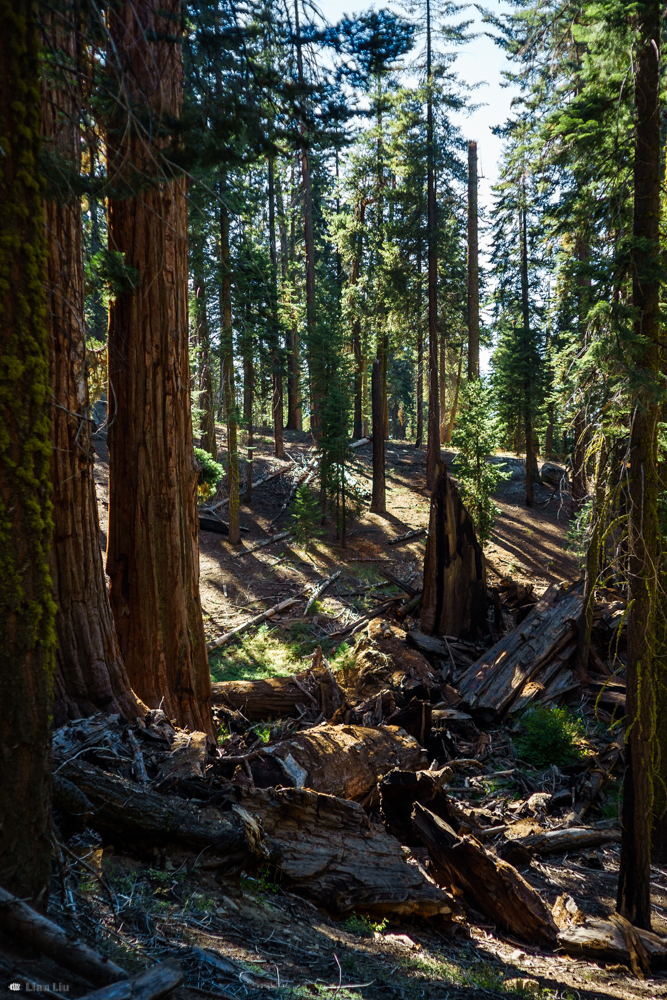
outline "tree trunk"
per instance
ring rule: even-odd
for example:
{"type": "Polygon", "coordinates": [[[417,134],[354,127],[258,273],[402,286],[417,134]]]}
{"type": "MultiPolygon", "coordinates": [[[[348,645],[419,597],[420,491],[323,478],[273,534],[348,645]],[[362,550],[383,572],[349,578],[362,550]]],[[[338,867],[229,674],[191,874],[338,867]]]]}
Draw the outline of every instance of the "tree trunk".
{"type": "Polygon", "coordinates": [[[600,548],[603,523],[607,458],[608,454],[606,441],[604,439],[598,452],[595,482],[594,504],[592,512],[592,530],[586,555],[584,599],[584,611],[578,637],[578,672],[581,680],[586,682],[590,651],[596,586],[600,567],[600,548]]]}
{"type": "MultiPolygon", "coordinates": [[[[363,363],[361,337],[361,319],[356,309],[352,327],[352,347],[355,361],[354,380],[354,416],[353,435],[355,440],[359,440],[363,435],[363,363]]],[[[356,287],[358,283],[363,252],[363,228],[365,220],[366,201],[362,198],[358,205],[359,231],[357,252],[352,262],[350,277],[350,287],[356,287]]]]}
{"type": "Polygon", "coordinates": [[[252,485],[254,446],[253,406],[254,376],[254,369],[251,331],[248,316],[243,337],[243,359],[244,381],[243,393],[244,401],[244,422],[246,427],[247,443],[247,458],[245,471],[246,479],[244,498],[246,504],[250,504],[252,500],[252,485]]]}
{"type": "Polygon", "coordinates": [[[458,366],[455,387],[454,398],[446,431],[445,438],[445,443],[451,443],[453,430],[456,418],[458,407],[458,403],[462,376],[463,348],[464,346],[462,342],[460,350],[458,366]]]}
{"type": "Polygon", "coordinates": [[[545,456],[547,459],[552,458],[553,454],[554,413],[554,403],[549,401],[547,408],[547,424],[545,436],[545,456]]]}
{"type": "Polygon", "coordinates": [[[208,318],[207,293],[204,271],[203,246],[203,235],[200,230],[201,223],[198,219],[192,227],[193,235],[193,245],[191,254],[193,274],[196,342],[199,349],[198,370],[199,408],[202,412],[202,431],[199,446],[204,449],[216,460],[217,456],[217,448],[213,394],[210,341],[208,318]]]}
{"type": "Polygon", "coordinates": [[[284,458],[283,419],[283,379],[280,337],[280,325],[278,307],[278,283],[275,214],[274,171],[274,158],[269,156],[268,165],[269,236],[270,240],[271,282],[271,302],[272,340],[271,362],[272,368],[272,409],[275,455],[280,459],[284,458]]]}
{"type": "MultiPolygon", "coordinates": [[[[194,461],[189,387],[187,206],[186,181],[182,176],[149,185],[139,193],[109,201],[109,248],[124,255],[126,267],[136,269],[139,282],[121,292],[111,304],[109,321],[110,479],[107,569],[111,581],[110,596],[121,648],[133,689],[151,708],[162,706],[168,717],[177,719],[180,725],[211,732],[210,680],[199,596],[198,531],[196,500],[197,469],[194,461]]],[[[146,0],[139,6],[126,0],[109,11],[109,62],[130,101],[137,101],[159,119],[179,117],[182,101],[182,61],[180,45],[164,39],[176,30],[181,12],[178,0],[146,0]]],[[[132,192],[159,155],[157,143],[146,145],[145,131],[128,127],[127,117],[120,115],[108,130],[109,167],[116,188],[132,192]]]]}
{"type": "Polygon", "coordinates": [[[533,451],[532,410],[531,382],[533,377],[532,361],[528,272],[527,229],[527,221],[525,185],[522,184],[522,204],[520,220],[521,238],[521,282],[523,337],[523,362],[524,368],[523,391],[523,417],[525,436],[526,460],[525,501],[528,508],[533,505],[534,458],[533,451]]]}
{"type": "Polygon", "coordinates": [[[229,240],[229,212],[224,200],[226,193],[226,183],[223,183],[220,216],[220,248],[221,266],[220,301],[221,331],[221,374],[222,390],[227,428],[227,477],[229,500],[229,544],[234,545],[241,544],[240,532],[239,509],[240,504],[238,450],[238,422],[234,376],[234,351],[232,317],[231,282],[231,258],[229,240]]]}
{"type": "Polygon", "coordinates": [[[446,411],[446,361],[447,341],[446,332],[443,328],[441,332],[439,347],[439,407],[440,429],[440,444],[444,443],[446,435],[447,422],[446,411]]]}
{"type": "Polygon", "coordinates": [[[574,443],[572,461],[573,466],[572,489],[572,506],[573,514],[581,511],[588,491],[587,486],[586,466],[585,415],[583,409],[578,409],[575,415],[574,424],[574,443]]]}
{"type": "Polygon", "coordinates": [[[415,448],[423,448],[424,419],[424,341],[422,319],[422,260],[421,245],[417,252],[417,270],[418,274],[417,297],[417,371],[416,394],[416,433],[415,448]]]}
{"type": "Polygon", "coordinates": [[[633,268],[633,304],[635,311],[635,336],[643,341],[635,356],[637,382],[641,387],[635,394],[630,442],[629,495],[629,594],[626,759],[622,814],[622,836],[617,906],[620,913],[634,925],[650,930],[650,850],[653,798],[653,769],[655,729],[655,686],[654,675],[656,595],[655,569],[658,553],[658,525],[657,426],[660,414],[658,386],[660,375],[660,158],[659,57],[661,41],[661,3],[651,0],[639,6],[635,85],[636,126],[634,171],[633,268]]]}
{"type": "Polygon", "coordinates": [[[0,573],[0,741],[0,869],[3,887],[21,897],[44,901],[50,879],[50,688],[55,654],[54,605],[48,559],[52,528],[49,482],[51,443],[49,436],[49,384],[46,306],[43,284],[45,259],[44,218],[38,169],[40,146],[39,40],[34,4],[26,0],[9,0],[0,7],[0,132],[3,152],[0,161],[0,357],[0,573]]]}
{"type": "Polygon", "coordinates": [[[382,389],[381,362],[377,359],[373,362],[372,371],[372,409],[373,431],[373,473],[372,496],[370,512],[386,514],[384,423],[384,413],[382,389]]]}
{"type": "Polygon", "coordinates": [[[478,243],[477,142],[469,142],[468,149],[468,337],[468,378],[471,380],[479,377],[479,337],[480,329],[479,306],[479,252],[478,243]]]}
{"type": "MultiPolygon", "coordinates": [[[[52,450],[51,470],[54,532],[50,563],[57,609],[56,624],[57,643],[53,711],[55,725],[102,710],[121,714],[133,721],[140,712],[122,659],[107,590],[100,547],[100,532],[93,468],[94,460],[86,370],[84,270],[81,200],[72,194],[64,203],[51,198],[46,202],[47,268],[47,326],[53,407],[51,428],[52,450]]],[[[42,128],[47,156],[80,169],[80,140],[76,110],[77,82],[69,76],[43,83],[42,128]]],[[[58,54],[60,65],[72,66],[77,54],[74,28],[46,14],[45,25],[51,51],[58,54]]]]}
{"type": "Polygon", "coordinates": [[[433,489],[436,479],[438,464],[440,460],[438,359],[437,330],[437,244],[436,221],[436,201],[434,167],[434,136],[432,94],[433,81],[431,67],[431,19],[430,0],[427,0],[427,83],[428,90],[427,109],[427,225],[428,247],[428,318],[429,340],[429,399],[426,472],[427,488],[433,489]]]}

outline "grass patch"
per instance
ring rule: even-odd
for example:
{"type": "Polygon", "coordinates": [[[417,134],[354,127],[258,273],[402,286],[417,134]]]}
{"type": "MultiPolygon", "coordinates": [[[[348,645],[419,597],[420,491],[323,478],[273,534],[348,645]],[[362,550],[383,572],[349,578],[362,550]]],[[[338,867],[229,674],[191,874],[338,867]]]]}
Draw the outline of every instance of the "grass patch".
{"type": "MultiPolygon", "coordinates": [[[[311,654],[319,643],[314,637],[307,624],[298,622],[289,626],[286,632],[281,629],[270,630],[268,624],[263,624],[253,633],[249,633],[212,654],[209,659],[212,681],[248,680],[290,675],[304,670],[308,664],[301,662],[303,657],[311,654]]],[[[351,648],[344,642],[334,649],[334,644],[325,640],[321,644],[325,655],[329,657],[333,669],[338,670],[351,664],[351,648]]]]}
{"type": "Polygon", "coordinates": [[[522,733],[516,741],[516,749],[522,759],[536,768],[541,769],[555,765],[560,767],[574,762],[581,758],[581,751],[578,745],[583,735],[583,728],[580,720],[566,709],[550,708],[539,705],[526,712],[522,718],[522,733]]]}
{"type": "Polygon", "coordinates": [[[382,933],[386,928],[389,920],[385,919],[380,922],[373,922],[369,917],[354,913],[344,921],[343,926],[346,931],[360,937],[372,937],[375,932],[382,933]]]}

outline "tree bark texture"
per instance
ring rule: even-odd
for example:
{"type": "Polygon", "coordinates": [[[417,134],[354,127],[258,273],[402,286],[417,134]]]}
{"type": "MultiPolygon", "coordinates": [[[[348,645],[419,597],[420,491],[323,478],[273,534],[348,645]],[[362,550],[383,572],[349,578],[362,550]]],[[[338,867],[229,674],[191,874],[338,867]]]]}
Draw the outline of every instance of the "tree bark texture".
{"type": "Polygon", "coordinates": [[[476,538],[473,521],[462,502],[457,489],[448,474],[444,462],[439,462],[431,503],[429,530],[424,563],[424,584],[420,626],[425,633],[472,637],[486,632],[486,575],[484,553],[476,538]]]}
{"type": "Polygon", "coordinates": [[[428,248],[428,296],[429,394],[426,477],[428,489],[433,489],[436,481],[438,464],[440,460],[438,358],[437,312],[437,248],[434,137],[432,89],[433,84],[431,64],[431,15],[430,0],[427,0],[427,83],[428,90],[427,111],[427,226],[428,248]]]}
{"type": "Polygon", "coordinates": [[[528,507],[533,505],[534,457],[533,451],[532,404],[531,384],[533,376],[532,365],[532,350],[530,326],[530,312],[528,270],[527,221],[525,186],[522,186],[522,202],[520,227],[521,235],[521,278],[523,361],[524,370],[523,387],[523,417],[525,436],[526,459],[525,502],[528,507]]]}
{"type": "MultiPolygon", "coordinates": [[[[50,561],[57,610],[56,621],[57,643],[53,709],[54,725],[101,710],[135,719],[139,711],[122,658],[107,590],[99,541],[100,533],[93,469],[94,461],[86,368],[83,239],[80,200],[73,192],[67,200],[50,196],[45,205],[47,244],[47,323],[52,399],[51,437],[53,446],[51,467],[54,533],[50,561]]],[[[44,81],[42,124],[45,152],[53,164],[66,164],[78,172],[80,168],[80,140],[76,108],[77,81],[68,76],[44,81]]],[[[70,66],[77,57],[74,25],[68,33],[64,23],[48,13],[45,18],[51,53],[56,53],[59,66],[70,66]]]]}
{"type": "Polygon", "coordinates": [[[372,496],[370,508],[371,512],[383,514],[386,512],[385,457],[384,432],[384,416],[381,363],[378,358],[373,362],[372,371],[372,409],[373,431],[373,473],[372,496]]]}
{"type": "Polygon", "coordinates": [[[653,798],[653,763],[655,732],[655,665],[656,567],[658,552],[658,513],[657,426],[660,413],[658,382],[660,367],[660,157],[659,54],[661,42],[661,3],[653,0],[638,5],[638,39],[635,75],[636,130],[635,134],[633,247],[633,304],[635,311],[635,335],[644,339],[635,360],[637,381],[641,384],[634,401],[630,445],[629,493],[629,593],[626,760],[622,814],[622,836],[617,904],[619,913],[636,926],[650,930],[650,852],[653,798]]]}
{"type": "MultiPolygon", "coordinates": [[[[198,529],[196,498],[197,474],[192,441],[188,339],[188,272],[186,179],[155,176],[147,187],[143,180],[160,162],[157,142],[146,143],[146,131],[128,127],[124,115],[108,131],[109,164],[117,189],[124,186],[129,196],[109,202],[109,243],[139,275],[136,287],[123,291],[111,305],[109,322],[110,452],[109,534],[107,557],[111,601],[121,648],[133,689],[150,707],[161,707],[180,724],[211,733],[210,682],[199,594],[198,529]],[[141,194],[129,193],[142,186],[141,194]]],[[[110,10],[110,62],[119,74],[124,96],[147,109],[156,128],[158,119],[179,117],[183,90],[181,47],[168,39],[176,30],[181,7],[177,0],[148,0],[139,7],[128,1],[110,10]]]]}
{"type": "Polygon", "coordinates": [[[272,412],[274,436],[274,451],[277,458],[284,459],[283,416],[283,377],[280,335],[280,325],[278,307],[278,276],[275,211],[274,158],[269,156],[268,167],[269,236],[271,271],[271,312],[272,332],[271,355],[272,379],[272,412]]]}
{"type": "Polygon", "coordinates": [[[479,339],[480,329],[479,306],[479,258],[478,235],[478,205],[477,142],[469,142],[468,147],[468,293],[467,297],[468,313],[468,378],[471,380],[479,377],[479,339]]]}
{"type": "Polygon", "coordinates": [[[51,443],[49,435],[49,377],[45,295],[43,286],[46,251],[39,171],[41,98],[38,30],[35,18],[36,6],[28,0],[9,0],[0,7],[0,131],[3,153],[0,157],[0,479],[0,789],[0,870],[3,887],[23,898],[42,898],[50,881],[50,768],[49,695],[55,655],[54,605],[48,559],[52,526],[49,486],[51,443]]]}

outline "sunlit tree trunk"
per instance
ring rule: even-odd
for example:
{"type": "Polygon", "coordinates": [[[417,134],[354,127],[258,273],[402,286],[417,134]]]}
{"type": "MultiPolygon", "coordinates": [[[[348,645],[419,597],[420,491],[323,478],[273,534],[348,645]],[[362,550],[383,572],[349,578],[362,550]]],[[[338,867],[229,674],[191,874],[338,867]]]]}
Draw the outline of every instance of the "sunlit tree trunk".
{"type": "Polygon", "coordinates": [[[234,369],[234,350],[232,316],[231,281],[231,258],[229,238],[229,212],[225,201],[226,193],[226,184],[222,184],[222,198],[220,208],[220,249],[221,269],[220,292],[221,342],[221,374],[222,392],[227,430],[227,478],[229,498],[228,511],[229,534],[228,540],[231,545],[240,545],[240,529],[239,510],[240,506],[238,444],[238,418],[236,400],[234,369]]]}
{"type": "Polygon", "coordinates": [[[417,295],[417,368],[416,391],[416,434],[415,447],[420,449],[423,445],[424,419],[424,340],[422,318],[422,255],[420,246],[417,253],[417,270],[418,274],[417,295]]]}
{"type": "Polygon", "coordinates": [[[274,162],[273,157],[269,157],[268,164],[269,237],[271,269],[271,321],[272,325],[271,344],[272,400],[271,408],[272,412],[274,439],[274,449],[276,457],[284,459],[283,418],[283,380],[278,303],[278,278],[275,217],[274,162]]]}
{"type": "Polygon", "coordinates": [[[199,594],[197,475],[192,436],[188,342],[188,271],[186,179],[164,175],[155,134],[158,121],[179,118],[183,93],[181,46],[175,41],[182,13],[178,0],[126,0],[109,8],[109,66],[122,90],[121,103],[148,109],[155,127],[146,131],[120,113],[108,130],[109,169],[118,196],[109,202],[109,249],[123,254],[126,266],[135,270],[137,280],[111,303],[109,323],[110,476],[107,569],[111,581],[110,596],[121,648],[133,688],[148,706],[161,708],[181,725],[212,733],[209,673],[199,594]]]}
{"type": "Polygon", "coordinates": [[[521,269],[522,333],[524,357],[523,402],[523,418],[525,437],[526,460],[525,467],[525,501],[527,506],[533,506],[534,454],[533,455],[532,401],[531,381],[533,377],[532,362],[528,273],[527,222],[525,199],[525,187],[522,186],[522,205],[520,213],[521,269]]]}
{"type": "Polygon", "coordinates": [[[427,0],[427,84],[428,88],[427,105],[427,225],[428,247],[428,305],[429,357],[429,398],[426,472],[427,486],[430,490],[434,487],[440,454],[438,352],[437,321],[437,256],[436,203],[434,165],[434,134],[432,92],[431,45],[431,19],[430,0],[427,0]]]}
{"type": "Polygon", "coordinates": [[[468,379],[479,378],[479,342],[480,328],[479,305],[479,259],[478,236],[478,213],[477,142],[469,142],[468,147],[468,306],[468,379]]]}
{"type": "Polygon", "coordinates": [[[0,5],[0,242],[0,477],[0,881],[4,889],[45,906],[50,878],[50,689],[55,656],[54,606],[48,560],[52,529],[49,487],[51,443],[49,436],[50,389],[44,284],[45,248],[42,191],[38,168],[40,149],[40,73],[36,5],[28,0],[7,0],[0,5]]]}
{"type": "Polygon", "coordinates": [[[198,360],[198,408],[202,411],[200,447],[206,450],[213,458],[217,460],[217,448],[213,391],[212,365],[208,313],[207,288],[204,271],[204,261],[203,234],[199,231],[200,225],[198,219],[192,228],[193,238],[192,257],[196,343],[199,351],[198,360]]]}

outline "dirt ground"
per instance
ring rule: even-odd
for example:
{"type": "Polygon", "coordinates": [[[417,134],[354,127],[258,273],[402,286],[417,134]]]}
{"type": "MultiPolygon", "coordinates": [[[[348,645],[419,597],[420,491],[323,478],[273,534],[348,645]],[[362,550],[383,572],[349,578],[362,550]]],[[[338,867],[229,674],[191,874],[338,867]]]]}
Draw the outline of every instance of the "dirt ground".
{"type": "MultiPolygon", "coordinates": [[[[199,870],[189,873],[186,893],[175,879],[170,907],[157,912],[150,932],[165,954],[183,954],[199,986],[179,991],[179,996],[256,997],[334,996],[340,998],[469,1000],[542,990],[545,997],[591,1000],[604,997],[645,998],[667,996],[667,978],[659,974],[641,982],[622,966],[602,966],[524,945],[475,920],[446,931],[424,926],[356,927],[329,919],[310,905],[259,879],[219,876],[199,870]],[[240,960],[251,977],[232,980],[186,950],[196,946],[240,960]],[[199,894],[208,903],[193,913],[192,898],[199,894]]],[[[383,567],[408,583],[420,586],[425,535],[391,547],[388,540],[429,523],[429,497],[425,484],[425,453],[400,440],[387,443],[387,515],[363,514],[348,525],[347,546],[343,549],[332,522],[306,552],[286,540],[241,555],[249,546],[289,527],[289,513],[278,516],[295,480],[293,468],[255,491],[251,505],[241,504],[241,525],[249,529],[236,553],[219,534],[200,532],[201,598],[209,641],[288,597],[307,594],[313,584],[339,569],[341,574],[306,620],[304,614],[305,598],[281,616],[273,616],[268,626],[271,636],[288,639],[298,625],[300,638],[332,650],[332,636],[392,591],[380,578],[383,567]]],[[[532,585],[539,596],[552,582],[576,580],[580,571],[575,556],[565,548],[569,513],[548,488],[536,484],[534,508],[524,507],[522,467],[516,456],[501,456],[514,475],[500,486],[496,500],[501,511],[487,553],[489,584],[506,577],[532,585]]],[[[532,862],[522,873],[551,904],[562,891],[570,893],[585,913],[604,915],[613,910],[618,868],[618,844],[594,852],[532,862]]],[[[667,934],[667,871],[657,866],[652,874],[655,908],[654,931],[667,934]]],[[[96,438],[100,458],[95,469],[104,546],[108,473],[104,442],[96,438]]],[[[282,465],[272,455],[270,438],[256,435],[255,481],[282,465]]],[[[285,432],[286,451],[300,468],[312,455],[312,443],[307,434],[285,432]]],[[[371,445],[357,449],[352,472],[362,490],[371,491],[371,445]]],[[[104,857],[105,873],[113,881],[113,867],[134,866],[132,878],[145,878],[145,868],[129,859],[104,857]]],[[[223,680],[235,646],[228,646],[215,677],[223,680]]],[[[136,929],[131,931],[138,949],[146,947],[136,929]]],[[[179,859],[170,859],[172,870],[179,871],[179,859]]]]}

